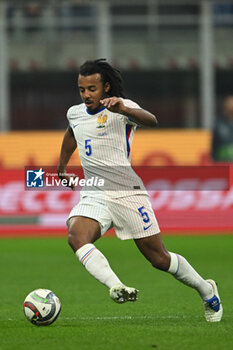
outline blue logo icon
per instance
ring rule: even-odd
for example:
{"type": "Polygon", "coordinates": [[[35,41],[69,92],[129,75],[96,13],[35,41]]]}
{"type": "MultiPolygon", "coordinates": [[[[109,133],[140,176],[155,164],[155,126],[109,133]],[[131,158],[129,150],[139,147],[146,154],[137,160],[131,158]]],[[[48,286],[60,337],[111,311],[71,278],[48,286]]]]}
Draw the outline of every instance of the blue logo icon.
{"type": "Polygon", "coordinates": [[[37,188],[44,187],[44,172],[41,167],[39,170],[26,170],[26,187],[31,188],[37,188]]]}

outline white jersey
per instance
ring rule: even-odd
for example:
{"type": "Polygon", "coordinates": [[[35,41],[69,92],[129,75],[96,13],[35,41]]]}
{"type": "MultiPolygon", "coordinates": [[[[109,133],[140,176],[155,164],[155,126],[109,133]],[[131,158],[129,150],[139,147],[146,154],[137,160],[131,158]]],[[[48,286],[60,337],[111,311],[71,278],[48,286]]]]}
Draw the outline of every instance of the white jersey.
{"type": "MultiPolygon", "coordinates": [[[[130,161],[131,157],[131,146],[134,134],[137,124],[125,116],[117,113],[113,113],[104,107],[94,114],[90,114],[87,110],[86,105],[84,103],[70,107],[67,113],[69,124],[73,131],[76,141],[82,166],[84,170],[85,179],[95,178],[104,179],[104,186],[95,183],[91,190],[85,187],[82,193],[82,197],[88,194],[88,196],[97,195],[96,190],[99,196],[108,196],[115,198],[131,195],[136,193],[147,194],[141,179],[137,175],[131,167],[130,161]]],[[[125,106],[132,108],[141,108],[137,104],[130,100],[122,99],[125,106]]]]}

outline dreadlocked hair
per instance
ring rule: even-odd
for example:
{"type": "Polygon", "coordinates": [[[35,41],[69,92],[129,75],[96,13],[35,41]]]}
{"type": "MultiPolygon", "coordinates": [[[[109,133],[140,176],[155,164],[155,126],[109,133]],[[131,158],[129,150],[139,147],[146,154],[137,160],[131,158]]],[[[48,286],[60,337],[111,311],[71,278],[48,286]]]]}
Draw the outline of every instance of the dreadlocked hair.
{"type": "Polygon", "coordinates": [[[108,63],[107,64],[106,59],[98,59],[96,60],[90,60],[86,61],[83,65],[80,66],[79,74],[83,76],[88,76],[93,74],[98,73],[101,75],[101,79],[103,83],[109,82],[110,86],[110,90],[108,92],[109,97],[114,97],[112,96],[121,97],[125,98],[123,91],[123,82],[120,71],[113,67],[108,63]]]}

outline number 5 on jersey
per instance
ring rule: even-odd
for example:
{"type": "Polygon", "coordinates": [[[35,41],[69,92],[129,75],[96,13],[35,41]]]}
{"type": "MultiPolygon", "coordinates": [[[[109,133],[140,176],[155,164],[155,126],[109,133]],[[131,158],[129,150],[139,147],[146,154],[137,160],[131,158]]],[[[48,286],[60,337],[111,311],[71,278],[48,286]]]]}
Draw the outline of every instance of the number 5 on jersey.
{"type": "Polygon", "coordinates": [[[85,142],[85,146],[86,152],[85,152],[87,156],[90,156],[92,153],[92,148],[90,143],[91,141],[91,139],[86,139],[85,142]]]}

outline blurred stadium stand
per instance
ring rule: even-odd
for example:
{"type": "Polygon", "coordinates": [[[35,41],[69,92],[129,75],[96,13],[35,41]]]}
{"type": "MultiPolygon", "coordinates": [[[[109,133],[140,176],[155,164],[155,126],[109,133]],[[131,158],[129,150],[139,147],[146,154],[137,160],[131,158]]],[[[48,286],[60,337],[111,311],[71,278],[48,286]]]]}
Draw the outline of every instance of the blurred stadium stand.
{"type": "Polygon", "coordinates": [[[216,74],[217,107],[224,95],[232,93],[233,65],[232,39],[233,35],[233,1],[163,0],[135,0],[128,2],[121,0],[88,0],[40,1],[36,0],[26,1],[5,1],[6,28],[8,47],[8,58],[10,73],[10,130],[49,129],[63,129],[66,125],[65,114],[69,106],[80,101],[76,85],[78,67],[84,60],[100,57],[105,57],[122,70],[125,81],[126,94],[159,116],[159,127],[180,128],[212,127],[211,121],[203,122],[200,91],[201,79],[200,74],[203,57],[201,53],[201,22],[202,2],[211,3],[212,33],[214,37],[214,67],[216,74]]]}
{"type": "MultiPolygon", "coordinates": [[[[88,57],[95,57],[98,53],[99,40],[96,34],[99,29],[99,20],[106,23],[106,18],[97,10],[102,10],[103,5],[109,18],[107,22],[110,28],[111,46],[113,61],[122,68],[129,69],[139,68],[144,69],[189,69],[197,68],[199,59],[198,50],[198,34],[200,15],[200,8],[199,1],[163,0],[135,0],[129,3],[120,0],[108,1],[73,0],[56,2],[50,1],[43,2],[34,0],[35,1],[7,1],[7,23],[10,45],[10,58],[13,63],[12,69],[59,69],[63,70],[77,68],[80,63],[88,57]],[[54,49],[58,50],[54,56],[54,49]]],[[[216,65],[225,68],[232,67],[233,53],[230,45],[233,27],[233,5],[228,1],[214,1],[213,9],[216,39],[216,65]]]]}

